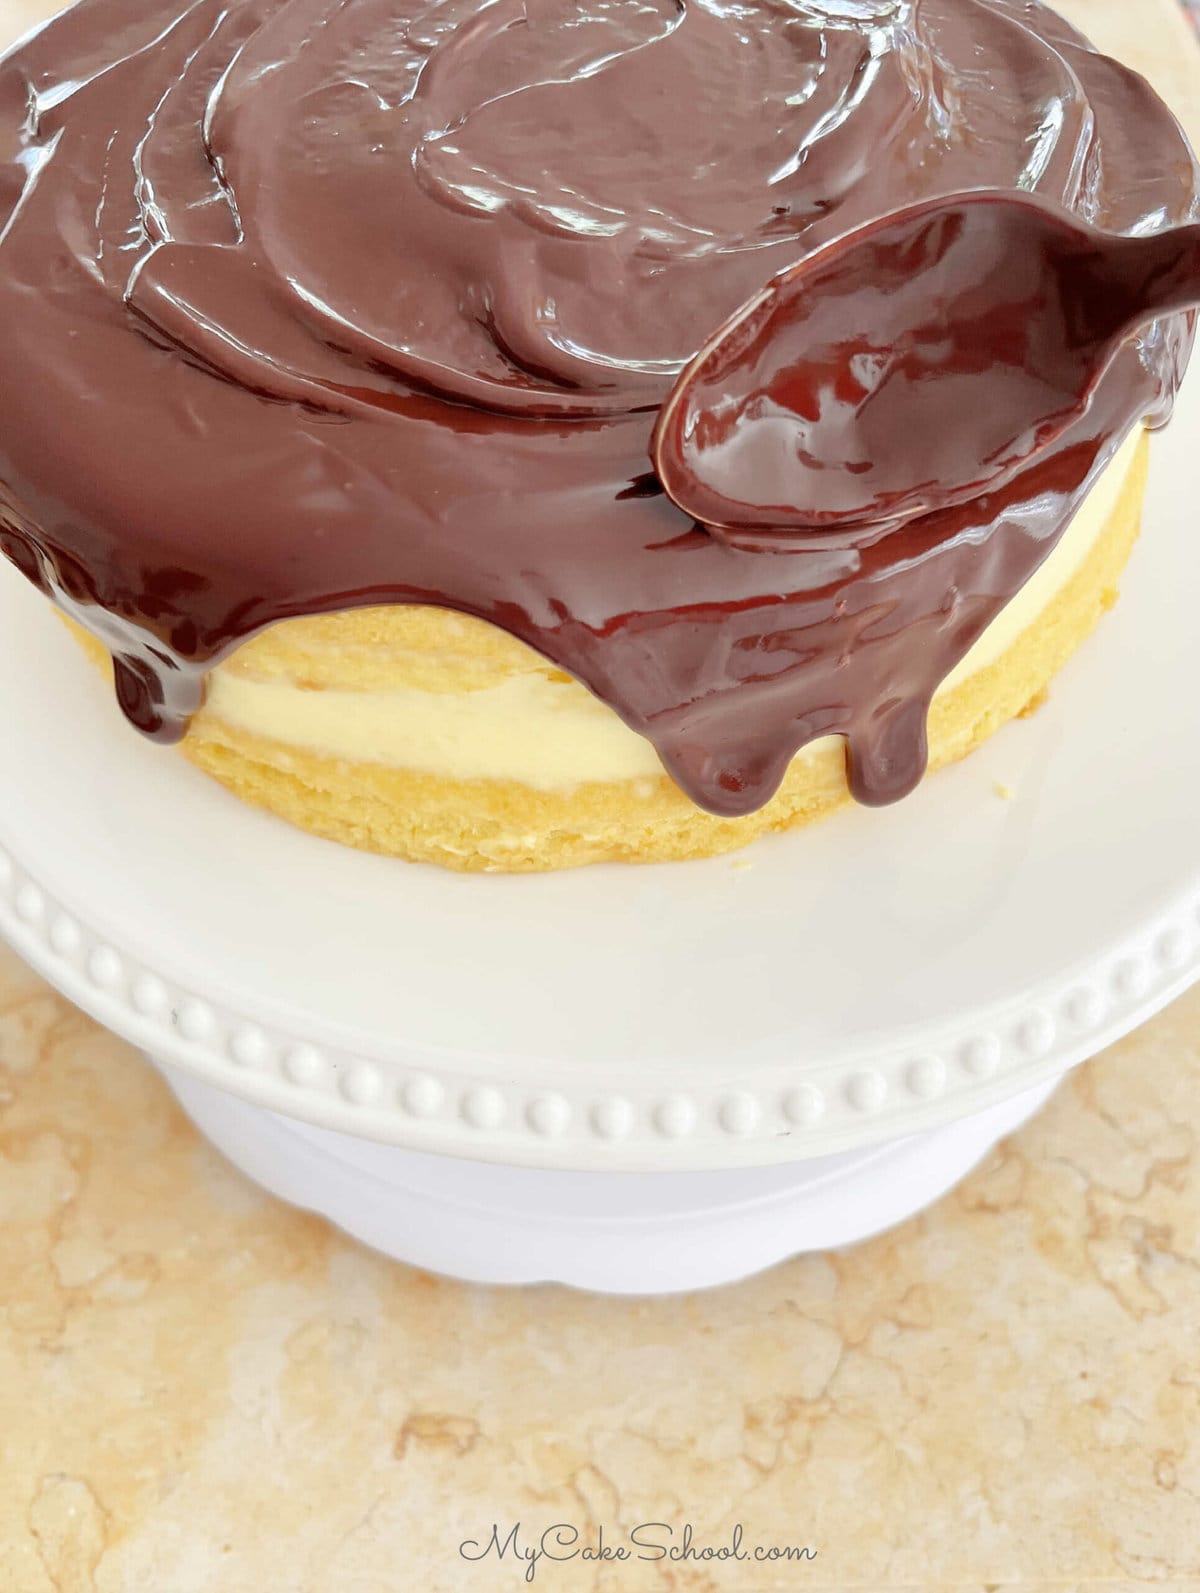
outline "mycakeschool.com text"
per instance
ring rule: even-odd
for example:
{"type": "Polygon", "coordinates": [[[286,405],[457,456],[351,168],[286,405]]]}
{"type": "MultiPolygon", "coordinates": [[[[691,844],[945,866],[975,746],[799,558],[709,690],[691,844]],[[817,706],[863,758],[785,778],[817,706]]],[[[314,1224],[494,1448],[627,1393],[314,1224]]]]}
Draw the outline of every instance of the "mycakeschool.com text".
{"type": "Polygon", "coordinates": [[[510,1524],[492,1523],[487,1531],[459,1543],[458,1552],[463,1560],[479,1562],[490,1561],[511,1564],[528,1584],[534,1582],[539,1572],[551,1567],[606,1562],[669,1562],[677,1564],[815,1562],[818,1550],[808,1545],[753,1542],[739,1522],[720,1538],[706,1538],[690,1523],[646,1522],[617,1530],[597,1526],[585,1532],[568,1522],[530,1528],[520,1521],[510,1524]]]}

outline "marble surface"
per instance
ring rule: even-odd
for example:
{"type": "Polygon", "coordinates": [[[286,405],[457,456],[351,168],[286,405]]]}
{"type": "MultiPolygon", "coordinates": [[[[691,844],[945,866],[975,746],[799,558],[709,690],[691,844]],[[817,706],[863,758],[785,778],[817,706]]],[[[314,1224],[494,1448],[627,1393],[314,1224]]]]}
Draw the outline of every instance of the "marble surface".
{"type": "MultiPolygon", "coordinates": [[[[816,1558],[794,1561],[538,1561],[532,1586],[590,1593],[773,1593],[773,1589],[1127,1590],[1151,1584],[1200,1593],[1200,991],[1074,1076],[1044,1113],[930,1214],[849,1253],[798,1260],[732,1290],[662,1301],[591,1300],[560,1289],[486,1292],[392,1266],[256,1192],[195,1137],[152,1072],[0,948],[0,1593],[429,1593],[524,1586],[525,1562],[464,1559],[459,1544],[519,1524],[527,1546],[552,1522],[571,1523],[585,1544],[626,1545],[631,1528],[660,1521],[716,1549],[742,1524],[744,1546],[807,1547],[816,1558]]],[[[1156,81],[1200,133],[1200,55],[1173,0],[1076,0],[1062,9],[1156,81]]],[[[45,9],[37,0],[0,0],[0,31],[14,33],[45,9]]]]}

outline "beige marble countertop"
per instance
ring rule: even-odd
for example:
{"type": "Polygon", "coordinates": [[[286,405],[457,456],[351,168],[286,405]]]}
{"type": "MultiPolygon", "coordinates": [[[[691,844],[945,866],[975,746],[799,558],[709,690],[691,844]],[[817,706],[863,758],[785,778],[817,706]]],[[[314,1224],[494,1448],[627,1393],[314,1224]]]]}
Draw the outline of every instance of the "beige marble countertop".
{"type": "MultiPolygon", "coordinates": [[[[848,1253],[800,1259],[731,1290],[661,1301],[596,1300],[551,1288],[506,1293],[461,1286],[396,1267],[255,1191],[198,1140],[147,1065],[64,1003],[0,948],[0,1593],[435,1593],[522,1587],[523,1566],[462,1558],[459,1543],[520,1522],[527,1542],[554,1521],[613,1544],[638,1523],[693,1524],[696,1545],[725,1545],[740,1521],[746,1544],[808,1546],[817,1558],[774,1566],[740,1562],[543,1562],[532,1585],[568,1593],[771,1593],[777,1589],[1129,1589],[1149,1583],[1200,1592],[1200,991],[1074,1076],[1044,1113],[928,1215],[848,1253]]],[[[1147,71],[1200,134],[1200,54],[1172,0],[1075,0],[1064,8],[1107,47],[1147,71]]],[[[43,0],[0,0],[0,33],[14,33],[46,10],[43,0]]]]}

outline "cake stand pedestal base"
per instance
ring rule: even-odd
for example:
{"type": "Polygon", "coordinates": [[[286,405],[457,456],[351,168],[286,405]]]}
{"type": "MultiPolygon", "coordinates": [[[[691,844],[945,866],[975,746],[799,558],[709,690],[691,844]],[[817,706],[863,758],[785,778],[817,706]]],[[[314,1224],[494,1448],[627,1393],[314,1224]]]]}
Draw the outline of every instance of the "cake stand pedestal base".
{"type": "Polygon", "coordinates": [[[236,1167],[261,1186],[291,1204],[318,1213],[355,1238],[399,1261],[469,1282],[511,1285],[553,1281],[603,1293],[656,1294],[710,1287],[735,1281],[796,1255],[854,1243],[911,1217],[947,1192],[1001,1139],[1030,1118],[1055,1091],[1059,1078],[945,1127],[856,1151],[775,1167],[695,1173],[589,1173],[509,1167],[402,1150],[287,1119],[157,1062],[190,1120],[236,1167]]]}

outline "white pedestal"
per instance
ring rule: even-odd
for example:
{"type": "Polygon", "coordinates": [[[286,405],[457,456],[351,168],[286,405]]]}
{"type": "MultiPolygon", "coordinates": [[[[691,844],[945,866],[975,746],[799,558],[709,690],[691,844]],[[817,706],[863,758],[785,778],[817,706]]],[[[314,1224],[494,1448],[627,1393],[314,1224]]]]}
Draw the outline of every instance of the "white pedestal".
{"type": "Polygon", "coordinates": [[[599,1292],[625,1294],[676,1292],[730,1283],[799,1253],[850,1244],[903,1221],[947,1192],[1002,1138],[1033,1116],[1057,1087],[1058,1079],[949,1126],[861,1150],[782,1166],[701,1173],[582,1173],[501,1166],[402,1150],[289,1120],[162,1064],[158,1065],[195,1126],[250,1178],[289,1203],[317,1212],[354,1237],[397,1260],[463,1280],[491,1284],[562,1283],[599,1292]]]}

